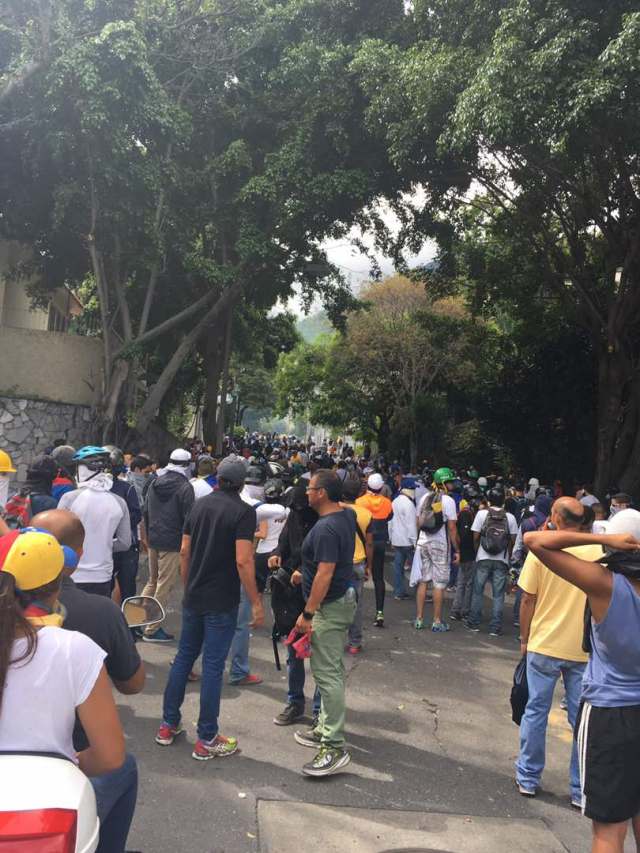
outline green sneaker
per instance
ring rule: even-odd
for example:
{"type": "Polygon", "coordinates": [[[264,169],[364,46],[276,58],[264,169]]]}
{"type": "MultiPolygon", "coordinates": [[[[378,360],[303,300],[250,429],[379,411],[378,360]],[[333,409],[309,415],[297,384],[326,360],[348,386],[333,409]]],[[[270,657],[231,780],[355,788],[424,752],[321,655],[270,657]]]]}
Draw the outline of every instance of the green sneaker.
{"type": "Polygon", "coordinates": [[[424,628],[424,620],[420,618],[416,618],[414,625],[415,629],[418,630],[423,630],[424,628]]]}
{"type": "Polygon", "coordinates": [[[345,750],[326,747],[322,747],[312,761],[303,766],[302,771],[305,775],[317,777],[327,776],[340,771],[350,763],[351,757],[349,753],[345,750]]]}
{"type": "Polygon", "coordinates": [[[295,741],[300,745],[312,748],[319,748],[321,745],[321,734],[314,729],[310,729],[306,730],[297,730],[294,734],[295,741]]]}
{"type": "Polygon", "coordinates": [[[379,628],[383,628],[384,626],[384,614],[381,610],[376,613],[376,617],[374,621],[374,626],[379,628]]]}

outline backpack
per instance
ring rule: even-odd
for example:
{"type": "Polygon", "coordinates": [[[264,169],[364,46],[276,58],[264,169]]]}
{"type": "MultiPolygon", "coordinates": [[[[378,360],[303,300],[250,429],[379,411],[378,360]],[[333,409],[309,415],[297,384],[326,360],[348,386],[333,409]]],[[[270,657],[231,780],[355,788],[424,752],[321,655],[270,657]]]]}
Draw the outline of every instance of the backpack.
{"type": "Polygon", "coordinates": [[[510,699],[512,711],[512,719],[515,724],[520,725],[528,700],[529,695],[527,677],[526,656],[523,656],[515,669],[510,699]]]}
{"type": "Polygon", "coordinates": [[[489,508],[484,522],[482,527],[480,540],[483,550],[490,555],[499,555],[506,551],[509,543],[509,528],[507,516],[504,509],[499,509],[489,508]]]}
{"type": "Polygon", "coordinates": [[[419,527],[421,531],[430,534],[436,533],[443,526],[442,496],[437,492],[429,492],[426,496],[422,504],[419,515],[419,527]]]}
{"type": "Polygon", "coordinates": [[[287,636],[295,625],[300,613],[304,610],[305,602],[302,592],[301,585],[293,586],[290,581],[290,576],[286,569],[281,569],[271,574],[271,606],[274,618],[273,633],[274,638],[287,636]]]}
{"type": "Polygon", "coordinates": [[[5,520],[10,529],[19,529],[29,527],[33,513],[32,514],[31,500],[28,492],[19,492],[10,498],[7,502],[4,509],[5,520]]]}

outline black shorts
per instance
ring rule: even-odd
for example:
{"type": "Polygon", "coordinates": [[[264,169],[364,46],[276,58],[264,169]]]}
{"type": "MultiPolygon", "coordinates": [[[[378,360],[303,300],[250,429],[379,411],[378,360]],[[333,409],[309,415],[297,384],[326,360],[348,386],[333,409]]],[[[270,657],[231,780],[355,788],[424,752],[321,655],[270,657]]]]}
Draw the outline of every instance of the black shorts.
{"type": "Polygon", "coordinates": [[[581,784],[583,795],[583,813],[593,820],[603,823],[615,823],[629,820],[640,813],[640,705],[610,708],[594,707],[587,702],[581,705],[575,729],[579,759],[581,784]]]}

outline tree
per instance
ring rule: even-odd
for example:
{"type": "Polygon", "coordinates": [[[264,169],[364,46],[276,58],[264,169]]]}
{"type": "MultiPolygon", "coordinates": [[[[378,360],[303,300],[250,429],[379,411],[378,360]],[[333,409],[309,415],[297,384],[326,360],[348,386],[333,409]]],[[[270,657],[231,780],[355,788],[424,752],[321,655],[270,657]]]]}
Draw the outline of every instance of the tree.
{"type": "Polygon", "coordinates": [[[409,447],[409,462],[416,465],[423,423],[431,414],[437,394],[446,394],[449,389],[469,382],[471,367],[468,356],[475,332],[461,300],[432,298],[422,284],[399,275],[370,285],[361,292],[362,308],[349,314],[344,335],[300,346],[289,355],[281,358],[276,383],[280,413],[307,414],[311,421],[339,429],[358,430],[364,435],[377,437],[380,450],[387,452],[392,429],[398,441],[406,437],[409,447]]]}
{"type": "Polygon", "coordinates": [[[640,487],[640,195],[637,140],[640,127],[640,14],[632,2],[595,3],[554,0],[507,0],[495,5],[479,0],[444,3],[415,0],[407,47],[372,41],[363,47],[354,65],[369,101],[369,127],[385,139],[400,176],[424,187],[423,200],[401,205],[404,227],[400,240],[413,245],[428,234],[440,239],[445,264],[449,248],[465,231],[465,210],[477,210],[479,227],[520,247],[514,266],[515,279],[521,265],[536,266],[541,295],[553,293],[563,314],[589,335],[597,360],[598,416],[596,463],[598,490],[603,493],[613,481],[633,492],[640,487]]]}
{"type": "MultiPolygon", "coordinates": [[[[360,43],[403,17],[402,2],[371,3],[342,0],[160,0],[97,2],[63,0],[52,7],[46,62],[36,39],[27,38],[28,20],[16,19],[25,32],[13,40],[10,61],[2,68],[8,85],[32,59],[39,65],[29,77],[0,100],[0,155],[3,159],[1,234],[35,246],[33,267],[39,267],[44,288],[93,280],[99,306],[104,347],[104,388],[98,414],[103,440],[130,416],[144,433],[186,362],[207,337],[223,338],[234,310],[242,301],[265,308],[290,295],[295,282],[309,301],[319,293],[336,323],[350,302],[349,290],[318,247],[323,238],[346,233],[361,209],[371,204],[390,175],[384,145],[363,145],[362,98],[348,67],[360,43]],[[170,352],[158,374],[144,377],[150,389],[137,413],[127,412],[128,387],[162,339],[170,340],[170,352]]],[[[213,374],[228,373],[230,347],[208,348],[213,374]]]]}

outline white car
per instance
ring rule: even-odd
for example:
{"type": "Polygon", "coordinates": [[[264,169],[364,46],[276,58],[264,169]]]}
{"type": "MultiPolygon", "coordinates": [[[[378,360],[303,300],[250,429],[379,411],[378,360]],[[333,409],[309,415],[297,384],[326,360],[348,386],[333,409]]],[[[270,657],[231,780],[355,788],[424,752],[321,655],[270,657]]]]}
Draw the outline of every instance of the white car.
{"type": "Polygon", "coordinates": [[[4,780],[0,788],[0,852],[38,853],[45,850],[49,853],[92,853],[97,849],[99,838],[99,820],[97,815],[95,795],[90,781],[74,763],[66,758],[26,753],[28,754],[0,754],[0,779],[4,780]]]}

